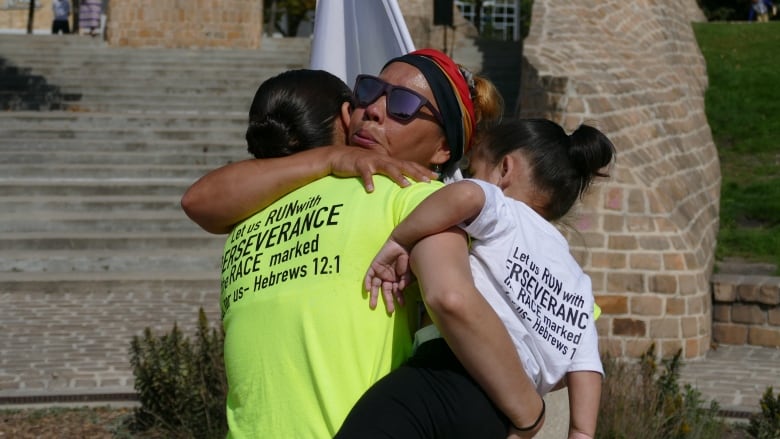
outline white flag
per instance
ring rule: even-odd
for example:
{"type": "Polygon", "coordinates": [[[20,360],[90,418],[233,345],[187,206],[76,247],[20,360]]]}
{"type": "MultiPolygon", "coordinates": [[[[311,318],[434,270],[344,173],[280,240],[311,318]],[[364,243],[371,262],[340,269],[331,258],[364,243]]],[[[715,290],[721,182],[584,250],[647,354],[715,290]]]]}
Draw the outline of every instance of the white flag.
{"type": "Polygon", "coordinates": [[[376,75],[389,59],[414,51],[413,42],[396,0],[319,0],[316,8],[310,68],[329,71],[352,86],[357,75],[363,73],[376,75]]]}

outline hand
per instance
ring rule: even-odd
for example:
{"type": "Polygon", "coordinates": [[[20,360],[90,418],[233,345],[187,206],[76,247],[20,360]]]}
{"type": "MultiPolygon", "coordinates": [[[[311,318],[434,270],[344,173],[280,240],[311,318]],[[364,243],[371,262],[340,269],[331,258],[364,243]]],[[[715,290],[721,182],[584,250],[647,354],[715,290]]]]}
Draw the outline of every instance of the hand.
{"type": "Polygon", "coordinates": [[[364,285],[370,296],[369,305],[371,309],[375,309],[377,305],[380,286],[385,301],[387,312],[391,314],[394,312],[394,302],[397,301],[399,305],[404,306],[403,290],[411,280],[411,272],[409,266],[409,252],[402,246],[393,240],[388,239],[373,260],[370,265],[365,278],[364,285]]]}
{"type": "Polygon", "coordinates": [[[330,174],[341,177],[353,177],[357,176],[361,178],[367,191],[372,192],[374,188],[372,175],[379,174],[389,177],[399,185],[405,187],[411,184],[407,176],[418,182],[428,182],[438,178],[437,174],[424,166],[413,162],[395,159],[387,155],[357,147],[345,146],[332,147],[329,158],[329,164],[330,174]]]}

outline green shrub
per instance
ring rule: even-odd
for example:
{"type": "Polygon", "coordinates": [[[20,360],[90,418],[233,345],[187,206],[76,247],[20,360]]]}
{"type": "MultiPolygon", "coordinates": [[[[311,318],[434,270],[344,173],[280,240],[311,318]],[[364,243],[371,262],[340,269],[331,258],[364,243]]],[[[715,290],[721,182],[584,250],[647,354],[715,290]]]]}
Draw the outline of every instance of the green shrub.
{"type": "Polygon", "coordinates": [[[761,413],[752,416],[745,430],[753,437],[759,439],[775,439],[780,438],[780,393],[774,398],[772,387],[768,387],[764,393],[760,403],[761,413]]]}
{"type": "Polygon", "coordinates": [[[629,438],[658,439],[705,439],[722,437],[727,426],[718,417],[718,406],[716,401],[705,404],[699,391],[688,385],[680,387],[679,383],[680,351],[671,359],[661,361],[660,365],[655,361],[653,353],[656,347],[652,346],[642,356],[638,362],[619,361],[606,355],[603,359],[605,377],[600,406],[598,426],[596,439],[625,439],[629,438]]]}
{"type": "Polygon", "coordinates": [[[202,307],[199,311],[198,325],[195,341],[190,343],[175,323],[170,333],[159,336],[154,336],[149,328],[145,329],[143,337],[134,337],[131,343],[130,360],[135,378],[135,386],[142,406],[135,411],[130,428],[135,431],[164,431],[171,437],[203,439],[224,438],[227,431],[225,410],[226,386],[223,358],[223,331],[210,328],[202,307]]]}

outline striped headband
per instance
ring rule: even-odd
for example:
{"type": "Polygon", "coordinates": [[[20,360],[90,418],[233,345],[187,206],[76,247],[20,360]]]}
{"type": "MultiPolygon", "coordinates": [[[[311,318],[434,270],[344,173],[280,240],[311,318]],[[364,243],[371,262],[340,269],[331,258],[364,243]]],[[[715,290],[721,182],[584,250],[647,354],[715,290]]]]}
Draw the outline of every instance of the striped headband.
{"type": "Polygon", "coordinates": [[[451,156],[444,168],[457,163],[469,149],[476,129],[476,119],[469,84],[458,66],[449,56],[435,49],[420,49],[390,60],[383,68],[394,62],[402,62],[412,65],[422,72],[428,83],[444,120],[445,137],[451,152],[451,156]],[[461,123],[447,123],[458,119],[461,123]]]}

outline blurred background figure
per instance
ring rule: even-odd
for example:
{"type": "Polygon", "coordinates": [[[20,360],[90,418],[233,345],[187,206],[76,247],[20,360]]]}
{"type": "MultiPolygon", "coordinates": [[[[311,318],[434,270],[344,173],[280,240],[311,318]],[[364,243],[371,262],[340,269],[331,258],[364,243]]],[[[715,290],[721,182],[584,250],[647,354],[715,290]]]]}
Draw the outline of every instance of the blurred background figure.
{"type": "Polygon", "coordinates": [[[81,0],[79,11],[79,29],[88,34],[94,37],[99,33],[102,8],[102,0],[81,0]]]}
{"type": "Polygon", "coordinates": [[[752,2],[749,13],[748,21],[768,22],[770,18],[770,13],[773,17],[776,12],[775,6],[773,4],[771,0],[752,0],[752,2]]]}
{"type": "Polygon", "coordinates": [[[52,0],[53,15],[52,28],[52,34],[58,34],[60,31],[64,34],[70,34],[70,28],[69,18],[70,14],[70,4],[69,0],[52,0]]]}

